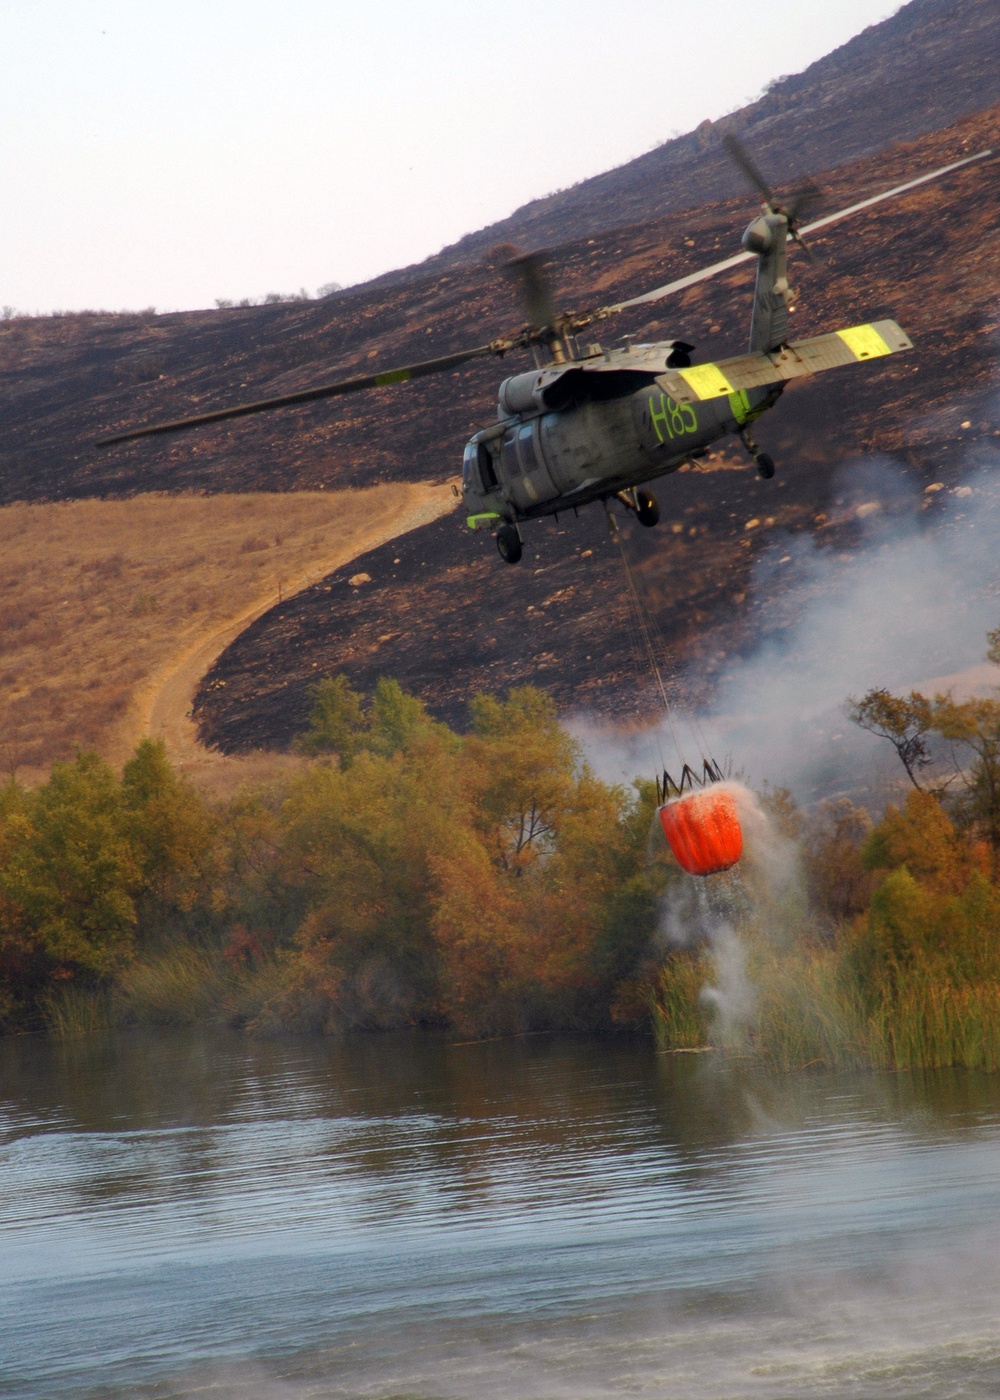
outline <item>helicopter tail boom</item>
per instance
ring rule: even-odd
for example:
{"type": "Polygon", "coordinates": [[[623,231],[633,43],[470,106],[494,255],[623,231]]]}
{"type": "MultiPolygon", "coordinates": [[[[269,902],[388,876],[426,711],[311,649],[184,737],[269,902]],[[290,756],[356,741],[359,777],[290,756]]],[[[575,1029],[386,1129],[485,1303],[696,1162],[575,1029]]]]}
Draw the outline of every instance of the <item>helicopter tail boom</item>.
{"type": "Polygon", "coordinates": [[[781,383],[815,373],[912,349],[912,341],[893,320],[882,320],[790,343],[769,353],[758,352],[665,373],[656,381],[677,403],[693,403],[781,383]]]}
{"type": "Polygon", "coordinates": [[[768,209],[756,218],[747,229],[742,240],[744,249],[758,256],[750,334],[750,353],[777,350],[787,339],[789,289],[786,266],[789,223],[784,213],[768,209]]]}

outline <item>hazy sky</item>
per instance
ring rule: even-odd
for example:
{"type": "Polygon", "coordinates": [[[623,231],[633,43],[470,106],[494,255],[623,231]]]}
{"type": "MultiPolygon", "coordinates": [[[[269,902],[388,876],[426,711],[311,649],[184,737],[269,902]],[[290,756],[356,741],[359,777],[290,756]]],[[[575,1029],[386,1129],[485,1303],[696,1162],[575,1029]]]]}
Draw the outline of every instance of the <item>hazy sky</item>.
{"type": "Polygon", "coordinates": [[[30,312],[58,309],[192,308],[229,298],[353,283],[420,259],[530,200],[621,163],[669,137],[740,106],[780,74],[796,71],[899,8],[898,0],[792,0],[766,9],[748,0],[575,0],[571,3],[470,0],[0,0],[0,191],[0,303],[30,312]]]}

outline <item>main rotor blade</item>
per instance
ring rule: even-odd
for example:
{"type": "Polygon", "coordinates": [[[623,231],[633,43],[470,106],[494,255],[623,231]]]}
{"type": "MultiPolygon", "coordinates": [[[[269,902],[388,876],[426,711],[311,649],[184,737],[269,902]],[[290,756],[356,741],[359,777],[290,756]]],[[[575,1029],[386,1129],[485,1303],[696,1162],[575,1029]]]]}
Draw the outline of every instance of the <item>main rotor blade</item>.
{"type": "Polygon", "coordinates": [[[755,258],[757,254],[742,252],[708,266],[694,273],[688,274],[643,294],[602,308],[598,314],[608,316],[632,307],[662,299],[674,293],[713,277],[724,271],[755,258]]]}
{"type": "Polygon", "coordinates": [[[821,218],[801,227],[799,233],[809,233],[874,205],[884,200],[890,199],[930,181],[941,177],[968,164],[994,156],[994,149],[986,149],[973,155],[926,173],[912,180],[847,207],[835,213],[821,218]]]}
{"type": "Polygon", "coordinates": [[[98,440],[96,446],[105,447],[147,436],[162,434],[250,415],[282,407],[301,404],[419,378],[453,369],[470,360],[501,353],[498,343],[493,343],[430,360],[278,396],[115,434],[98,440]]]}
{"type": "Polygon", "coordinates": [[[769,206],[774,206],[774,196],[762,174],[739,139],[732,132],[722,136],[722,144],[729,157],[742,172],[750,183],[755,187],[769,206]]]}
{"type": "MultiPolygon", "coordinates": [[[[884,200],[890,199],[974,162],[991,157],[996,153],[991,149],[986,149],[976,154],[928,172],[912,180],[816,220],[797,231],[802,234],[809,233],[870,207],[884,200]]],[[[643,294],[602,308],[595,314],[602,317],[609,316],[629,308],[659,300],[706,280],[755,257],[754,253],[742,252],[698,271],[679,278],[643,294]]]]}

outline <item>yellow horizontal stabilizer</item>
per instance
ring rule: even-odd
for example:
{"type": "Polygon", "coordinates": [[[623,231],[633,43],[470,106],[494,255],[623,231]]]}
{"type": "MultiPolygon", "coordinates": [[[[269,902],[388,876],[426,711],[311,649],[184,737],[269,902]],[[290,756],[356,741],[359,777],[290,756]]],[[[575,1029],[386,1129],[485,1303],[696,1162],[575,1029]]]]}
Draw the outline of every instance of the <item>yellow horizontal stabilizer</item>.
{"type": "Polygon", "coordinates": [[[872,323],[837,331],[836,335],[842,340],[858,359],[868,358],[886,355],[892,353],[891,347],[872,323]]]}
{"type": "Polygon", "coordinates": [[[679,403],[690,403],[727,396],[732,393],[765,387],[826,370],[911,349],[913,344],[895,321],[884,320],[854,327],[791,343],[771,353],[758,352],[704,365],[670,372],[658,377],[658,384],[679,403]]]}
{"type": "Polygon", "coordinates": [[[679,375],[689,386],[698,399],[707,399],[726,395],[734,391],[734,386],[725,375],[719,365],[711,363],[677,371],[679,375]]]}

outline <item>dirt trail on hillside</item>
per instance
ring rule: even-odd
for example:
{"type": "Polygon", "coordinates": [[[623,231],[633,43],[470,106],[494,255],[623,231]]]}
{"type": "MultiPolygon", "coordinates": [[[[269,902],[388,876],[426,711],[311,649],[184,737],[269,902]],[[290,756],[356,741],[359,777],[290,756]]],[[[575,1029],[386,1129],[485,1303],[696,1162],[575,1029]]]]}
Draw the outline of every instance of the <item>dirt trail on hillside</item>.
{"type": "MultiPolygon", "coordinates": [[[[250,624],[276,605],[272,587],[266,595],[248,601],[238,614],[208,630],[189,643],[184,652],[154,674],[137,697],[128,733],[121,736],[122,753],[128,753],[144,735],[163,740],[172,763],[201,785],[223,792],[255,777],[264,777],[298,766],[294,756],[273,754],[235,758],[201,746],[191,714],[194,695],[201,679],[228,645],[250,624]]],[[[449,513],[457,505],[451,483],[435,484],[397,485],[399,507],[374,519],[367,528],[343,532],[328,557],[297,578],[285,583],[283,597],[290,597],[364,553],[449,513]]]]}

